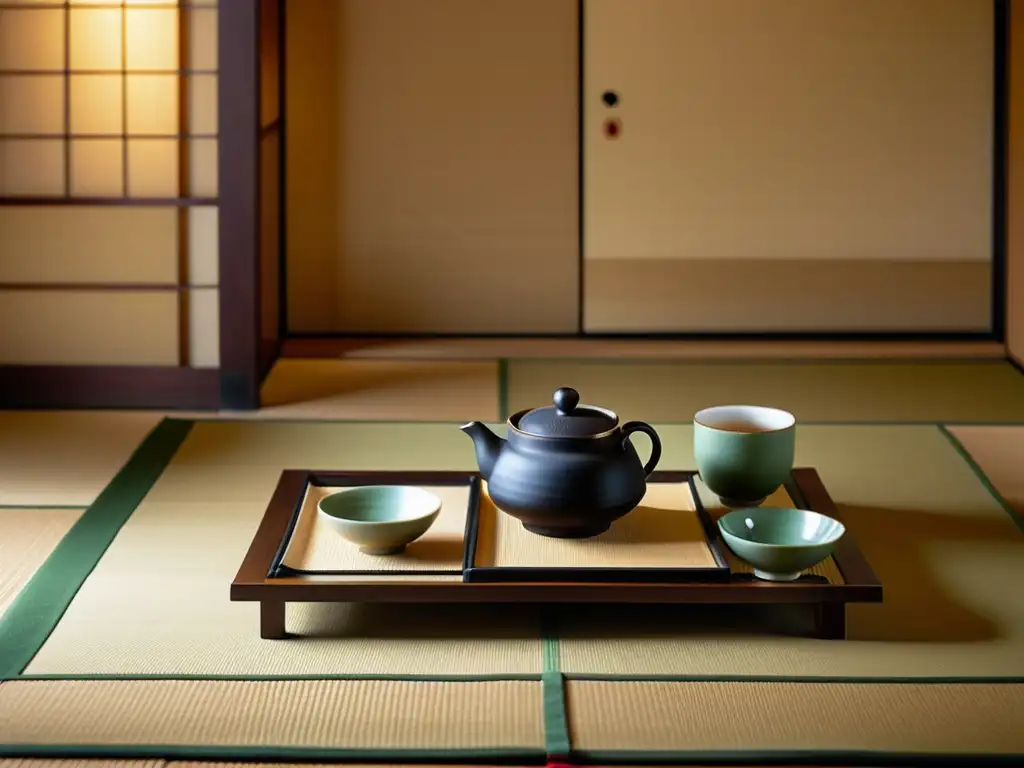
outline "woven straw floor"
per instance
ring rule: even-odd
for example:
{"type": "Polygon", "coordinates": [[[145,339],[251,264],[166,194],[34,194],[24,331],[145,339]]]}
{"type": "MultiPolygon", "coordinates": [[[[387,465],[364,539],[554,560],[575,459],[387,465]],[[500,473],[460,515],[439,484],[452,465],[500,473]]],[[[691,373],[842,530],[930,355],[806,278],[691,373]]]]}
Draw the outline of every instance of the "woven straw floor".
{"type": "MultiPolygon", "coordinates": [[[[141,441],[160,419],[152,414],[0,414],[0,668],[0,768],[55,765],[188,765],[188,760],[515,763],[570,759],[592,764],[750,762],[886,765],[944,754],[975,766],[1024,759],[1024,736],[1017,713],[1024,711],[1024,608],[1013,586],[1024,583],[1021,474],[1024,428],[984,422],[1024,418],[1014,381],[980,362],[940,376],[956,383],[914,400],[910,373],[872,401],[839,389],[826,365],[813,366],[819,390],[794,406],[779,387],[773,403],[792,407],[804,421],[923,422],[800,425],[797,464],[816,467],[886,589],[884,604],[851,606],[845,643],[809,638],[806,615],[797,609],[578,608],[295,605],[288,608],[288,641],[260,641],[256,605],[229,602],[228,589],[283,468],[473,470],[472,446],[454,423],[434,423],[421,411],[417,423],[313,422],[309,418],[350,418],[331,409],[272,420],[166,422],[141,441]],[[962,380],[981,387],[967,397],[954,394],[962,380]]],[[[492,417],[478,408],[541,404],[555,385],[569,383],[628,418],[654,418],[666,448],[660,470],[691,469],[691,429],[682,423],[707,394],[677,369],[650,376],[644,400],[619,396],[617,369],[580,360],[584,372],[550,362],[543,376],[523,361],[509,365],[495,396],[466,414],[453,399],[442,418],[492,417]]],[[[392,389],[379,418],[407,415],[401,392],[430,388],[421,378],[392,389]]],[[[852,377],[867,387],[878,368],[866,363],[852,377]]],[[[490,373],[462,368],[461,382],[490,373]]]]}

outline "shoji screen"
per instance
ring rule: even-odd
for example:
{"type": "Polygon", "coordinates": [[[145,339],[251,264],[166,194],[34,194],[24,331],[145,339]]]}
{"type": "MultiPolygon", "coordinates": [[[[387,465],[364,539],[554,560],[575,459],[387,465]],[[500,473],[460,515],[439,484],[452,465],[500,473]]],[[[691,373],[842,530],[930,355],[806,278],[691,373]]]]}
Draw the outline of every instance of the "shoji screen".
{"type": "Polygon", "coordinates": [[[219,367],[217,236],[217,8],[210,0],[182,3],[151,0],[102,1],[0,0],[0,364],[134,365],[219,367]]]}
{"type": "Polygon", "coordinates": [[[584,197],[585,328],[590,331],[982,331],[990,327],[993,179],[994,10],[992,0],[585,0],[584,197]],[[621,133],[610,139],[603,129],[608,119],[621,120],[621,133]],[[620,96],[614,108],[601,101],[606,89],[620,96]]]}

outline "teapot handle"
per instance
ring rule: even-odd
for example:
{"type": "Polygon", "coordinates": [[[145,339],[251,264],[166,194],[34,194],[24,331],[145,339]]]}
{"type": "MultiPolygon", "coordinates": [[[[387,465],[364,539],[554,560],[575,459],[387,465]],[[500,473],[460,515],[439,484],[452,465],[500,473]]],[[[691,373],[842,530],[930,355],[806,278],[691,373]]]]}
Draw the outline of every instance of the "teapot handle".
{"type": "Polygon", "coordinates": [[[635,432],[644,432],[650,439],[652,446],[650,457],[644,467],[645,478],[653,472],[661,457],[662,451],[662,447],[660,439],[656,431],[649,424],[638,421],[631,421],[623,425],[621,429],[624,436],[623,446],[628,442],[631,434],[635,432]]]}

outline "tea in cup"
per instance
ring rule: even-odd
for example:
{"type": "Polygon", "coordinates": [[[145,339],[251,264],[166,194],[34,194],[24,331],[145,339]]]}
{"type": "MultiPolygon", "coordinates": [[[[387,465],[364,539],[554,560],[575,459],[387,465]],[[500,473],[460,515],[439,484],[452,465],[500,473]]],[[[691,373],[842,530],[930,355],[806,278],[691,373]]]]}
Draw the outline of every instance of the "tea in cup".
{"type": "Polygon", "coordinates": [[[724,405],[703,409],[694,415],[694,452],[698,470],[703,483],[729,507],[752,507],[760,504],[788,479],[794,464],[796,419],[790,412],[770,407],[747,405],[724,405]]]}

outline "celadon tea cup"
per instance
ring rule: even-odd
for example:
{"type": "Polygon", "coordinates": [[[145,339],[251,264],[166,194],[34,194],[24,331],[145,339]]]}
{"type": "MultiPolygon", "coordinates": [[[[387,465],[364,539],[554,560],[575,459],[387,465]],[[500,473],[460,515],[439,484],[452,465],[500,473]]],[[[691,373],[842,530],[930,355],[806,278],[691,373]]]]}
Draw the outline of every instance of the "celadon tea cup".
{"type": "Polygon", "coordinates": [[[770,407],[749,405],[724,405],[703,409],[694,415],[694,452],[698,470],[703,483],[728,507],[754,507],[761,503],[786,481],[794,465],[796,420],[790,412],[770,407]]]}
{"type": "Polygon", "coordinates": [[[403,552],[406,546],[425,534],[437,518],[442,506],[441,498],[432,493],[416,486],[375,485],[351,487],[325,496],[318,502],[318,515],[323,522],[365,553],[371,555],[394,555],[403,552]]]}

